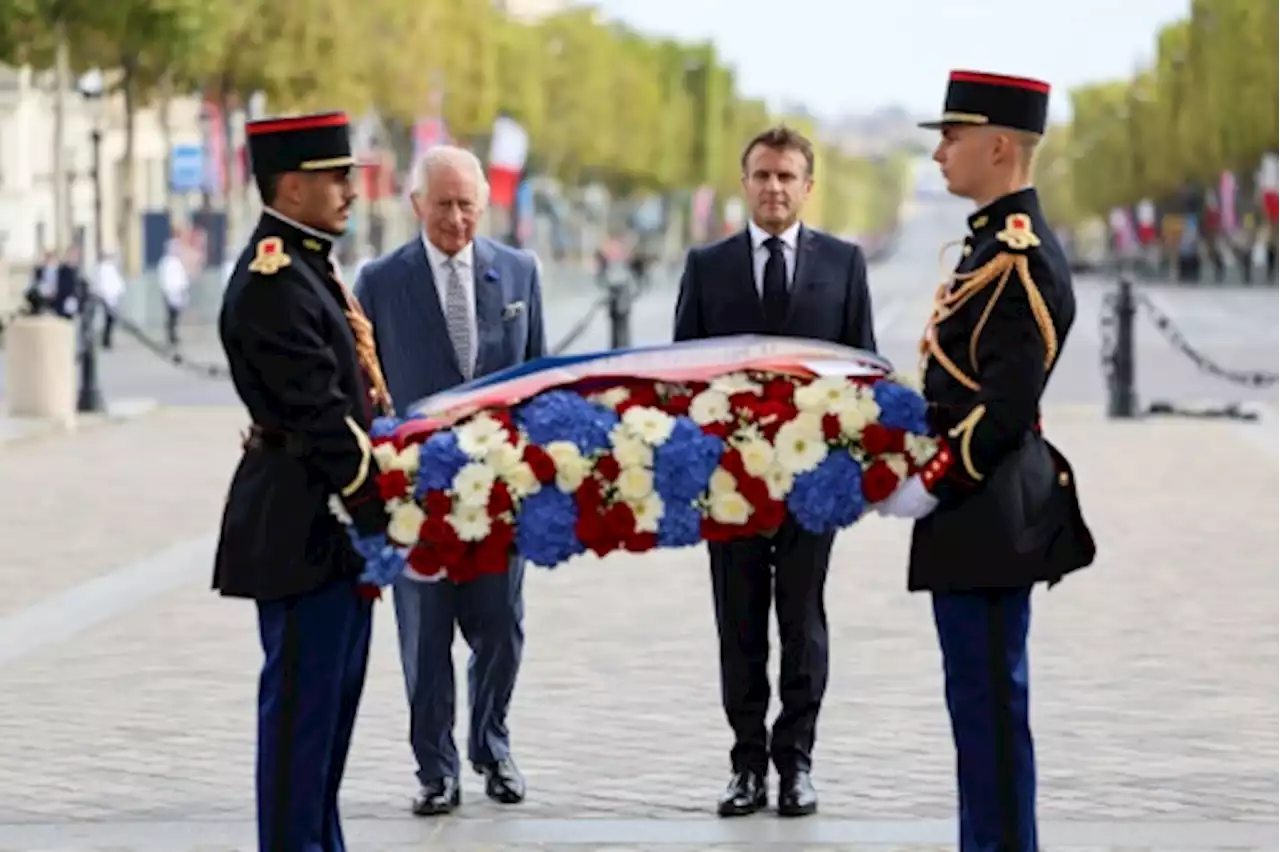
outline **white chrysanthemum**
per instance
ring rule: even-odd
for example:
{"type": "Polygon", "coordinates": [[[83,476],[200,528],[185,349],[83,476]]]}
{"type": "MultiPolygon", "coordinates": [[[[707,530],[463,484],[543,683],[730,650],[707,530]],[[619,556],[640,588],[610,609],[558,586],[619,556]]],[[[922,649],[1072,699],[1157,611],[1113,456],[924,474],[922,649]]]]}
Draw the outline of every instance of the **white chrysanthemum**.
{"type": "Polygon", "coordinates": [[[728,396],[720,391],[708,389],[700,393],[693,398],[690,405],[689,416],[698,426],[703,426],[713,423],[726,422],[730,419],[731,411],[728,396]]]}
{"type": "Polygon", "coordinates": [[[522,451],[505,440],[499,443],[494,444],[484,458],[485,463],[490,467],[500,476],[505,476],[510,470],[523,463],[522,451]]]}
{"type": "Polygon", "coordinates": [[[928,462],[938,451],[938,445],[935,438],[907,433],[904,437],[904,446],[907,454],[915,465],[920,466],[928,462]]]}
{"type": "Polygon", "coordinates": [[[634,434],[650,446],[660,446],[670,437],[676,421],[670,415],[656,408],[644,406],[635,406],[627,410],[622,417],[622,422],[634,434]]]}
{"type": "Polygon", "coordinates": [[[875,398],[874,392],[869,386],[857,386],[853,396],[851,406],[844,406],[854,408],[861,413],[869,421],[876,421],[880,418],[881,409],[875,398]]]}
{"type": "Polygon", "coordinates": [[[813,470],[826,458],[828,449],[821,425],[821,418],[816,415],[803,412],[779,428],[775,438],[775,458],[781,466],[795,475],[813,470]]]}
{"type": "Polygon", "coordinates": [[[730,492],[736,490],[736,481],[732,474],[722,467],[717,467],[713,472],[709,480],[708,489],[711,494],[730,492]]]}
{"type": "Polygon", "coordinates": [[[470,457],[474,459],[483,459],[496,444],[507,442],[507,433],[500,422],[486,414],[480,414],[455,429],[459,448],[470,457]]]}
{"type": "Polygon", "coordinates": [[[491,523],[487,510],[481,506],[464,505],[455,507],[454,511],[446,518],[462,541],[472,542],[481,541],[489,535],[491,528],[491,523]]]}
{"type": "Polygon", "coordinates": [[[575,444],[567,441],[555,441],[549,443],[544,449],[556,466],[556,483],[559,490],[568,493],[574,492],[579,488],[591,469],[591,463],[583,457],[575,444]]]}
{"type": "Polygon", "coordinates": [[[712,519],[722,524],[733,525],[742,525],[746,523],[753,511],[751,504],[738,491],[727,491],[712,494],[709,501],[709,513],[712,519]]]}
{"type": "Polygon", "coordinates": [[[734,373],[718,377],[712,380],[709,385],[710,389],[721,392],[727,396],[739,393],[748,393],[759,395],[763,392],[763,387],[749,378],[745,373],[734,373]]]}
{"type": "Polygon", "coordinates": [[[880,457],[885,463],[898,477],[901,480],[906,478],[909,471],[909,466],[905,455],[898,453],[889,453],[880,457]]]}
{"type": "Polygon", "coordinates": [[[654,459],[653,449],[643,442],[640,438],[633,436],[625,426],[618,425],[611,433],[612,454],[622,469],[652,467],[654,459]]]}
{"type": "Polygon", "coordinates": [[[657,533],[665,508],[664,504],[660,496],[655,492],[651,492],[643,498],[637,501],[627,501],[634,515],[636,532],[647,533],[657,533]]]}
{"type": "Polygon", "coordinates": [[[492,469],[483,463],[473,462],[462,467],[454,477],[453,486],[456,500],[465,506],[486,506],[497,474],[492,469]]]}
{"type": "Polygon", "coordinates": [[[731,445],[739,448],[744,445],[753,441],[765,440],[762,431],[758,425],[754,423],[745,423],[737,428],[729,437],[728,440],[731,445]]]}
{"type": "Polygon", "coordinates": [[[390,509],[387,533],[389,539],[403,545],[411,545],[417,542],[421,527],[426,518],[426,513],[414,502],[406,500],[398,500],[390,509]]]}
{"type": "Polygon", "coordinates": [[[775,455],[774,446],[762,439],[742,441],[738,446],[745,471],[752,476],[761,477],[773,463],[775,455]]]}
{"type": "Polygon", "coordinates": [[[601,405],[615,410],[630,397],[630,390],[624,387],[614,387],[592,395],[592,399],[596,402],[601,405]]]}
{"type": "Polygon", "coordinates": [[[505,471],[501,476],[512,496],[518,500],[537,492],[540,488],[540,484],[531,466],[525,462],[520,462],[505,471]]]}
{"type": "Polygon", "coordinates": [[[776,462],[765,472],[763,478],[772,499],[778,501],[785,500],[794,485],[794,475],[776,462]]]}
{"type": "Polygon", "coordinates": [[[623,468],[614,482],[619,494],[625,501],[630,502],[641,500],[653,491],[654,478],[652,471],[646,468],[638,467],[623,468]]]}
{"type": "Polygon", "coordinates": [[[839,411],[837,415],[840,425],[842,435],[846,438],[853,440],[860,438],[864,428],[871,422],[861,409],[855,406],[839,411]]]}
{"type": "Polygon", "coordinates": [[[796,389],[794,397],[797,408],[803,411],[810,411],[824,413],[851,405],[856,401],[856,389],[848,380],[840,376],[828,376],[816,379],[810,383],[796,389]]]}
{"type": "Polygon", "coordinates": [[[373,455],[381,471],[401,470],[409,474],[417,473],[420,455],[420,447],[416,445],[408,446],[398,452],[392,443],[383,443],[376,445],[373,449],[373,455]]]}

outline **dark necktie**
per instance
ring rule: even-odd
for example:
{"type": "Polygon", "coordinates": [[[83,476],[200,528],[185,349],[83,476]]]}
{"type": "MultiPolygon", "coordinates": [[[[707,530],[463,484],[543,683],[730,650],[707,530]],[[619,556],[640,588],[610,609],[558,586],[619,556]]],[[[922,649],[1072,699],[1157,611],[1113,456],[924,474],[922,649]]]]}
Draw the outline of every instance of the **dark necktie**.
{"type": "Polygon", "coordinates": [[[767,328],[775,333],[781,330],[785,322],[788,307],[787,274],[782,241],[777,237],[771,237],[763,243],[770,253],[764,267],[762,289],[762,301],[767,328]]]}

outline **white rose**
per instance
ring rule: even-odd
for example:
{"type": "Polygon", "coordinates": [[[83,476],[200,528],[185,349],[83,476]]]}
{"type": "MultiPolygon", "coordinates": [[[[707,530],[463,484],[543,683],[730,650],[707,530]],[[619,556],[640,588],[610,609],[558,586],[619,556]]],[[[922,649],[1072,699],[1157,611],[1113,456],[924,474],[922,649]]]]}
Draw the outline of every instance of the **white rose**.
{"type": "Polygon", "coordinates": [[[623,414],[622,421],[631,431],[647,444],[651,446],[657,446],[662,444],[670,437],[675,421],[672,417],[659,409],[645,406],[637,406],[629,409],[623,414]]]}
{"type": "Polygon", "coordinates": [[[496,476],[494,470],[483,463],[473,462],[464,466],[454,477],[453,486],[456,500],[466,506],[486,507],[496,476]]]}
{"type": "Polygon", "coordinates": [[[614,482],[620,496],[628,502],[638,501],[653,492],[653,472],[645,468],[633,467],[622,469],[614,482]]]}
{"type": "Polygon", "coordinates": [[[460,540],[470,542],[480,541],[488,537],[491,527],[491,523],[487,510],[482,507],[468,505],[456,506],[454,510],[446,519],[454,529],[460,540]]]}
{"type": "Polygon", "coordinates": [[[504,441],[494,445],[486,455],[484,461],[489,466],[500,476],[504,476],[513,468],[523,463],[522,452],[510,443],[504,441]]]}
{"type": "Polygon", "coordinates": [[[740,443],[738,447],[745,471],[752,476],[761,477],[773,463],[775,454],[773,445],[761,439],[749,439],[740,443]]]}
{"type": "Polygon", "coordinates": [[[590,471],[590,462],[584,458],[573,443],[565,441],[555,441],[548,444],[544,449],[555,465],[557,489],[570,494],[578,489],[590,471]]]}
{"type": "Polygon", "coordinates": [[[486,414],[480,414],[455,429],[459,448],[473,459],[483,459],[496,444],[507,442],[506,430],[497,420],[486,414]]]}
{"type": "Polygon", "coordinates": [[[709,508],[709,513],[712,519],[722,524],[731,525],[742,525],[746,523],[753,510],[749,502],[739,493],[735,491],[713,493],[710,499],[709,508]]]}
{"type": "Polygon", "coordinates": [[[640,468],[653,467],[653,450],[640,439],[626,435],[613,441],[613,456],[621,468],[640,468]]]}
{"type": "Polygon", "coordinates": [[[775,462],[765,473],[763,477],[772,499],[778,501],[785,500],[794,485],[794,475],[775,462]]]}
{"type": "Polygon", "coordinates": [[[540,490],[540,484],[531,466],[521,461],[504,472],[502,476],[512,496],[517,499],[522,499],[540,490]]]}
{"type": "Polygon", "coordinates": [[[628,388],[622,387],[613,387],[594,395],[594,399],[600,404],[611,409],[616,409],[629,398],[630,392],[628,388]]]}
{"type": "Polygon", "coordinates": [[[708,389],[696,395],[690,403],[689,416],[697,425],[702,426],[719,422],[727,422],[730,418],[731,414],[728,396],[720,391],[708,389]]]}
{"type": "Polygon", "coordinates": [[[802,413],[780,427],[775,437],[775,457],[779,464],[793,474],[799,474],[813,470],[827,457],[828,448],[822,429],[820,416],[802,413]]]}
{"type": "Polygon", "coordinates": [[[749,378],[745,373],[733,373],[716,378],[711,381],[709,387],[728,396],[740,393],[750,393],[758,396],[763,392],[763,387],[749,378]]]}
{"type": "Polygon", "coordinates": [[[426,518],[426,513],[414,502],[406,500],[401,500],[391,509],[387,532],[388,538],[397,543],[404,545],[411,545],[417,542],[420,529],[426,518]]]}
{"type": "Polygon", "coordinates": [[[713,472],[709,480],[709,493],[713,494],[730,492],[736,490],[736,481],[732,475],[722,467],[717,467],[713,472]]]}
{"type": "Polygon", "coordinates": [[[661,497],[654,491],[637,501],[628,501],[634,517],[637,532],[646,533],[657,533],[665,508],[661,497]]]}
{"type": "Polygon", "coordinates": [[[855,406],[841,410],[837,415],[840,424],[842,435],[847,438],[857,440],[861,435],[863,430],[870,422],[861,409],[855,406]]]}

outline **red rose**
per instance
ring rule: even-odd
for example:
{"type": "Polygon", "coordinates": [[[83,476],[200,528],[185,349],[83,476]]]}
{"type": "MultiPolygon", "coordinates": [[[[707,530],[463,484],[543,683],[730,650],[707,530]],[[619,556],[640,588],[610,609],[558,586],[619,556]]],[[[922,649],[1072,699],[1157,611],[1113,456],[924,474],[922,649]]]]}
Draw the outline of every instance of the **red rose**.
{"type": "Polygon", "coordinates": [[[630,552],[639,553],[645,552],[654,549],[657,545],[657,534],[636,532],[625,538],[623,544],[625,549],[630,552]]]}
{"type": "Polygon", "coordinates": [[[438,557],[441,564],[451,569],[465,561],[468,554],[468,545],[455,537],[450,540],[442,541],[434,545],[438,551],[438,557]]]}
{"type": "Polygon", "coordinates": [[[823,416],[822,421],[822,428],[825,440],[830,443],[838,441],[842,433],[839,417],[835,414],[829,413],[823,416]]]}
{"type": "Polygon", "coordinates": [[[710,542],[727,542],[742,536],[744,530],[740,527],[722,524],[710,518],[704,518],[701,522],[701,535],[704,540],[710,542]]]}
{"type": "Polygon", "coordinates": [[[585,479],[575,494],[575,498],[580,513],[598,513],[603,506],[604,499],[602,487],[599,482],[593,479],[585,479]]]}
{"type": "Polygon", "coordinates": [[[380,497],[384,502],[405,496],[409,489],[409,480],[405,471],[397,469],[378,473],[376,479],[380,497]]]}
{"type": "Polygon", "coordinates": [[[757,510],[764,504],[771,501],[767,484],[761,479],[744,473],[735,477],[738,490],[751,506],[757,510]]]}
{"type": "Polygon", "coordinates": [[[635,533],[635,516],[630,506],[623,502],[616,502],[606,510],[603,517],[605,527],[609,536],[616,541],[623,541],[627,537],[635,533]]]}
{"type": "Polygon", "coordinates": [[[794,396],[794,384],[790,379],[779,377],[773,377],[766,382],[763,389],[763,397],[767,400],[773,402],[779,402],[790,405],[794,396]]]}
{"type": "Polygon", "coordinates": [[[420,527],[419,540],[425,543],[435,545],[457,540],[456,532],[443,515],[433,515],[429,514],[420,527]]]}
{"type": "Polygon", "coordinates": [[[862,479],[862,494],[869,503],[878,503],[888,498],[898,487],[900,480],[898,476],[890,466],[882,461],[876,461],[864,471],[862,479]]]}
{"type": "Polygon", "coordinates": [[[724,453],[720,460],[720,466],[722,467],[736,479],[746,475],[743,461],[739,450],[735,448],[731,448],[724,453]]]}
{"type": "Polygon", "coordinates": [[[780,427],[794,418],[797,414],[797,409],[793,406],[783,402],[770,400],[760,404],[756,410],[757,423],[764,437],[773,442],[780,427]]]}
{"type": "Polygon", "coordinates": [[[431,546],[417,545],[410,550],[407,559],[407,563],[414,571],[425,576],[430,576],[435,574],[443,567],[440,561],[438,549],[431,546]]]}
{"type": "Polygon", "coordinates": [[[513,509],[513,501],[507,485],[503,481],[499,480],[493,484],[488,502],[487,509],[490,515],[495,517],[513,509]]]}
{"type": "Polygon", "coordinates": [[[446,491],[440,490],[432,490],[427,492],[426,498],[424,502],[424,507],[427,514],[431,516],[443,516],[449,514],[452,509],[453,501],[446,491]]]}
{"type": "Polygon", "coordinates": [[[891,440],[888,429],[878,423],[869,423],[863,428],[861,441],[862,447],[865,453],[873,456],[880,455],[888,451],[891,440]]]}
{"type": "Polygon", "coordinates": [[[499,520],[493,522],[489,536],[474,548],[474,557],[477,573],[481,575],[493,575],[505,573],[509,568],[511,544],[514,538],[514,531],[511,524],[499,520]]]}
{"type": "Polygon", "coordinates": [[[656,389],[652,383],[637,383],[629,386],[629,395],[627,401],[628,406],[639,406],[654,407],[658,405],[659,399],[656,389]]]}
{"type": "Polygon", "coordinates": [[[886,431],[888,436],[888,445],[887,452],[900,453],[905,452],[905,443],[906,431],[898,428],[886,427],[886,431]]]}
{"type": "Polygon", "coordinates": [[[762,411],[766,411],[769,402],[761,397],[748,393],[734,394],[731,399],[733,409],[742,417],[753,423],[760,419],[762,411]]]}
{"type": "Polygon", "coordinates": [[[728,400],[731,408],[752,410],[761,399],[757,395],[748,391],[741,391],[729,395],[728,400]]]}
{"type": "Polygon", "coordinates": [[[609,536],[602,516],[596,511],[579,511],[575,525],[575,534],[582,544],[600,556],[612,549],[612,543],[608,542],[609,536]]]}
{"type": "Polygon", "coordinates": [[[756,506],[751,519],[756,532],[771,532],[777,530],[782,524],[785,519],[785,505],[780,501],[769,499],[756,506]]]}
{"type": "Polygon", "coordinates": [[[721,438],[722,440],[727,438],[732,427],[731,423],[712,422],[705,425],[701,426],[701,430],[706,434],[721,438]]]}
{"type": "Polygon", "coordinates": [[[611,455],[605,455],[595,462],[595,472],[601,477],[607,481],[612,482],[616,479],[620,472],[620,467],[615,458],[611,455]]]}
{"type": "Polygon", "coordinates": [[[460,557],[448,565],[447,573],[450,580],[456,584],[462,584],[470,582],[478,578],[480,574],[474,547],[463,551],[460,557]]]}
{"type": "Polygon", "coordinates": [[[523,452],[522,460],[529,465],[538,481],[543,484],[553,482],[556,476],[556,470],[554,461],[542,448],[532,444],[527,444],[523,452]]]}
{"type": "Polygon", "coordinates": [[[670,397],[667,401],[664,410],[669,414],[673,416],[685,416],[688,414],[692,400],[692,396],[688,394],[681,394],[670,397]]]}

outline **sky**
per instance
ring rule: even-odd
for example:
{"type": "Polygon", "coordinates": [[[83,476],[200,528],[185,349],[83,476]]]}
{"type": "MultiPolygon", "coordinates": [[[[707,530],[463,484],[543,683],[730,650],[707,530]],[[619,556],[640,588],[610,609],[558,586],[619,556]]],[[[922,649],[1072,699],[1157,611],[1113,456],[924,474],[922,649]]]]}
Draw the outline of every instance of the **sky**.
{"type": "Polygon", "coordinates": [[[712,39],[726,63],[737,69],[739,87],[747,96],[767,98],[773,106],[798,101],[825,119],[897,104],[916,114],[940,111],[949,70],[956,68],[1037,77],[1053,85],[1050,108],[1053,121],[1070,118],[1069,89],[1083,83],[1127,77],[1154,57],[1156,32],[1163,26],[1188,14],[1189,0],[900,0],[594,0],[606,17],[618,19],[646,32],[692,40],[712,39]]]}

